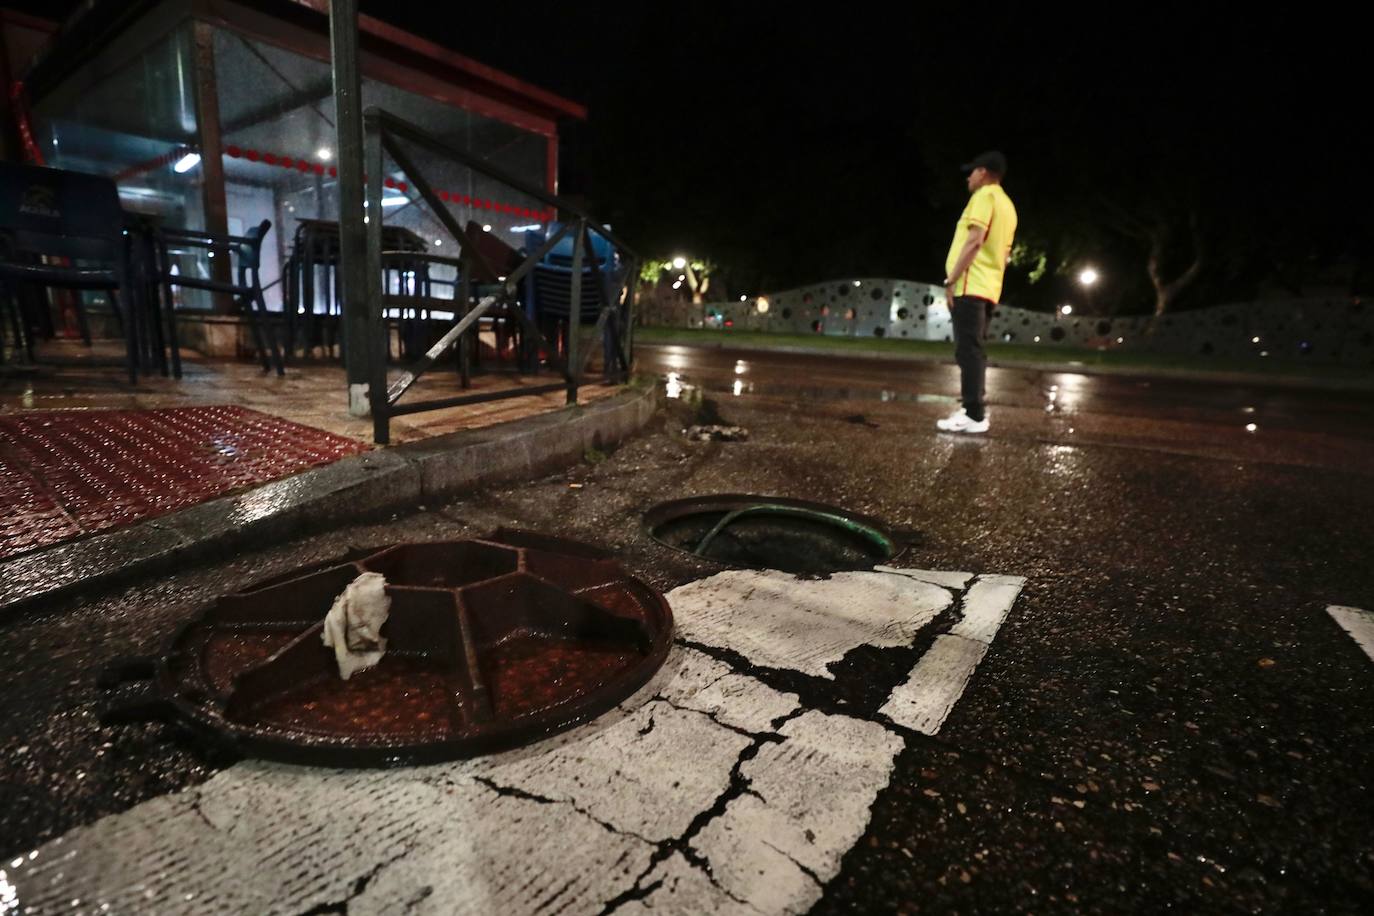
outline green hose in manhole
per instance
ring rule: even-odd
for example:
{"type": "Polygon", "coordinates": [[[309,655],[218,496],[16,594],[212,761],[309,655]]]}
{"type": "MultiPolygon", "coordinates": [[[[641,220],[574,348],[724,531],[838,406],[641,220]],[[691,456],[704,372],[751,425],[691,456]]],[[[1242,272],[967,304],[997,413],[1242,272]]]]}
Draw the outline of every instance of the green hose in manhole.
{"type": "Polygon", "coordinates": [[[889,560],[900,548],[879,521],[832,506],[787,498],[741,495],[725,495],[674,501],[657,506],[646,513],[645,522],[652,536],[662,543],[709,560],[731,565],[776,569],[807,575],[846,570],[867,569],[889,560]]]}

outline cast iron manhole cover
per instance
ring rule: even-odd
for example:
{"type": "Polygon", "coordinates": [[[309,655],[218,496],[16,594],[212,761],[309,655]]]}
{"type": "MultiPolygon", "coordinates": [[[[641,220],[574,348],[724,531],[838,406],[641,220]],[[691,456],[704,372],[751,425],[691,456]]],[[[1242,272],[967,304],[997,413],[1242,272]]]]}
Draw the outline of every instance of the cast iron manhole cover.
{"type": "Polygon", "coordinates": [[[774,569],[800,574],[816,574],[846,570],[867,569],[891,559],[897,548],[881,522],[834,506],[781,497],[727,494],[685,499],[659,504],[645,514],[645,524],[652,536],[664,544],[704,558],[730,565],[774,569]]]}
{"type": "Polygon", "coordinates": [[[227,595],[185,625],[157,660],[125,666],[106,681],[152,676],[155,700],[130,717],[166,714],[243,753],[293,762],[332,765],[396,765],[467,757],[537,740],[608,711],[648,681],[662,663],[671,644],[672,614],[662,596],[631,576],[603,552],[579,543],[504,529],[487,539],[397,545],[351,562],[227,595]],[[388,648],[381,662],[342,681],[334,653],[321,642],[322,623],[336,596],[364,571],[384,574],[392,607],[384,631],[388,648]]]}

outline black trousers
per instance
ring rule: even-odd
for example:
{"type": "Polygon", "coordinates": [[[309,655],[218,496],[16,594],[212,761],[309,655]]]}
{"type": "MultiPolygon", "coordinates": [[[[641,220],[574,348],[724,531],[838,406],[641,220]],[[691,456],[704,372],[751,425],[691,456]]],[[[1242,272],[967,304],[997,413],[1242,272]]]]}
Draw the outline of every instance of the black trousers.
{"type": "Polygon", "coordinates": [[[961,398],[965,412],[974,421],[984,420],[984,399],[986,366],[987,360],[983,344],[991,303],[982,297],[955,297],[951,310],[956,362],[960,368],[961,380],[961,398]]]}

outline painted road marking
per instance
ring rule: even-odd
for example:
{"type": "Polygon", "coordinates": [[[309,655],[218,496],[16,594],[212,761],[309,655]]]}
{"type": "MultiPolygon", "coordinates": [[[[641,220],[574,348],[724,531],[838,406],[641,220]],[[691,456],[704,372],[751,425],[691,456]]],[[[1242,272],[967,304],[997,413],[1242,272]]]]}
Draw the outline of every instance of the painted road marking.
{"type": "Polygon", "coordinates": [[[1025,578],[1009,576],[984,576],[975,581],[966,594],[962,604],[963,616],[948,633],[937,637],[933,646],[917,661],[905,683],[897,687],[879,712],[895,723],[929,735],[937,734],[990,646],[1025,582],[1025,578]]]}
{"type": "Polygon", "coordinates": [[[905,569],[879,565],[874,567],[875,571],[896,574],[932,583],[949,589],[960,590],[965,588],[969,579],[973,578],[973,573],[915,569],[905,569]]]}
{"type": "Polygon", "coordinates": [[[957,636],[941,635],[914,666],[906,682],[895,689],[880,713],[896,723],[928,735],[935,735],[959,698],[987,650],[987,644],[957,636]]]}
{"type": "Polygon", "coordinates": [[[679,635],[688,641],[733,650],[762,667],[791,669],[822,678],[834,679],[827,667],[863,644],[886,647],[909,645],[917,632],[930,623],[954,600],[947,589],[906,576],[879,572],[841,572],[825,580],[803,579],[778,571],[731,570],[677,588],[667,596],[673,607],[679,635]],[[679,605],[688,611],[678,616],[679,605]]]}
{"type": "Polygon", "coordinates": [[[969,635],[941,634],[930,652],[947,672],[942,695],[947,706],[958,700],[976,664],[949,662],[945,645],[986,649],[1020,588],[1017,578],[983,576],[963,593],[962,617],[946,613],[969,575],[908,571],[838,574],[827,580],[799,580],[781,573],[732,571],[677,589],[669,595],[683,637],[654,681],[607,716],[535,747],[471,761],[390,771],[340,771],[245,761],[182,793],[151,800],[72,832],[0,867],[0,914],[131,912],[183,913],[344,911],[351,913],[801,913],[813,906],[868,823],[875,797],[887,784],[905,739],[887,723],[822,712],[750,674],[767,667],[792,669],[827,683],[835,677],[826,667],[854,647],[909,645],[938,618],[969,635]],[[719,647],[758,666],[743,670],[709,654],[719,647]]]}
{"type": "Polygon", "coordinates": [[[289,913],[347,904],[349,913],[469,913],[598,912],[615,900],[626,910],[751,912],[754,899],[773,913],[802,912],[816,902],[847,850],[865,829],[873,799],[888,780],[903,739],[874,723],[800,709],[798,701],[693,650],[677,647],[669,658],[669,677],[628,702],[607,722],[599,720],[545,746],[467,762],[383,772],[321,770],[250,761],[232,766],[197,788],[150,801],[70,833],[0,874],[0,885],[11,883],[24,913],[139,912],[180,913],[230,912],[289,913]]]}
{"type": "Polygon", "coordinates": [[[795,912],[819,898],[823,883],[838,873],[842,856],[863,834],[876,793],[888,783],[892,761],[905,743],[878,724],[810,711],[780,728],[785,741],[766,745],[740,769],[751,791],[731,801],[724,815],[710,823],[692,844],[712,862],[715,878],[733,899],[742,900],[762,913],[795,912]]]}
{"type": "Polygon", "coordinates": [[[1349,634],[1370,658],[1374,661],[1374,612],[1351,607],[1339,606],[1329,606],[1327,610],[1337,624],[1349,634]]]}
{"type": "Polygon", "coordinates": [[[962,617],[950,631],[951,635],[990,645],[1005,619],[1025,582],[1025,578],[1012,576],[983,576],[978,579],[968,591],[962,602],[962,617]]]}

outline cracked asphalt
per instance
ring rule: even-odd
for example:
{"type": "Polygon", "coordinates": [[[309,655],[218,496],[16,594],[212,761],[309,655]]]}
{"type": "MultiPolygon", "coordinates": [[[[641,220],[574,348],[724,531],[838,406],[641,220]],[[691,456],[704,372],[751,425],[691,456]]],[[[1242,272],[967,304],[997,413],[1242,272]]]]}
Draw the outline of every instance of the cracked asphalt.
{"type": "MultiPolygon", "coordinates": [[[[991,369],[989,435],[970,439],[936,433],[933,420],[953,410],[958,377],[950,366],[644,346],[640,370],[672,377],[677,396],[650,429],[613,453],[535,482],[505,486],[381,523],[334,530],[54,605],[0,624],[0,857],[6,860],[104,816],[206,781],[232,764],[160,723],[101,727],[97,715],[113,699],[94,685],[99,668],[118,656],[153,652],[185,617],[218,595],[301,566],[397,541],[463,537],[514,524],[610,547],[630,570],[665,592],[721,568],[660,545],[643,532],[641,513],[663,499],[726,492],[784,495],[834,504],[885,520],[904,546],[900,566],[1023,576],[1028,580],[1002,629],[937,737],[899,729],[903,743],[862,835],[848,850],[812,912],[1367,912],[1374,907],[1374,663],[1324,613],[1328,604],[1373,608],[1374,403],[1365,395],[991,369]],[[699,421],[742,425],[751,433],[745,442],[688,442],[680,431],[699,421]]],[[[817,712],[870,722],[934,636],[924,629],[913,646],[853,649],[832,667],[833,682],[756,664],[721,646],[685,644],[817,712]]],[[[746,793],[740,756],[714,809],[746,793]]],[[[695,853],[686,841],[657,847],[655,868],[695,853]]],[[[347,880],[355,898],[370,890],[367,870],[347,880]]],[[[752,732],[753,754],[774,740],[752,732]]]]}

